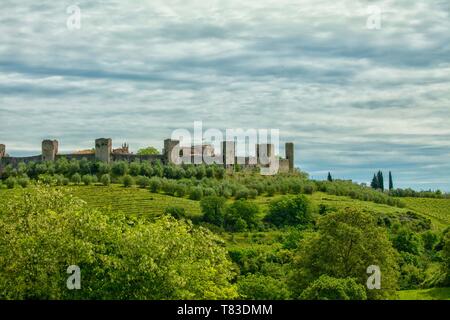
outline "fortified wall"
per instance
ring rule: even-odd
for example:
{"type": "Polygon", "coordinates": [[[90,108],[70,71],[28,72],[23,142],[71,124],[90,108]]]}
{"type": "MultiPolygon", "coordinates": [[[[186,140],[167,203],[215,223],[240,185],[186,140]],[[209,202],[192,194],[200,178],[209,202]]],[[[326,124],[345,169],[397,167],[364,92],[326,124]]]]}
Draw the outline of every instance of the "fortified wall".
{"type": "Polygon", "coordinates": [[[174,164],[179,165],[185,163],[201,164],[206,163],[211,164],[211,162],[205,162],[205,157],[213,158],[213,163],[220,164],[227,168],[232,166],[238,164],[244,167],[270,167],[274,161],[278,161],[278,172],[284,173],[289,172],[294,170],[294,143],[285,143],[285,158],[276,157],[275,152],[275,148],[273,144],[256,144],[256,157],[238,157],[236,153],[236,142],[232,141],[223,141],[221,145],[221,151],[219,155],[214,154],[214,148],[210,145],[203,145],[187,147],[181,147],[179,140],[165,139],[162,154],[152,155],[139,155],[129,152],[129,148],[127,144],[123,144],[121,148],[113,149],[112,143],[112,139],[108,138],[95,139],[95,148],[67,154],[59,154],[59,142],[56,140],[46,140],[42,141],[41,154],[27,157],[11,157],[6,152],[6,146],[0,143],[0,174],[4,167],[8,165],[16,166],[20,163],[55,161],[61,158],[81,160],[86,159],[90,161],[100,161],[108,163],[119,161],[125,161],[129,162],[138,161],[148,161],[153,162],[160,161],[164,164],[174,164]]]}

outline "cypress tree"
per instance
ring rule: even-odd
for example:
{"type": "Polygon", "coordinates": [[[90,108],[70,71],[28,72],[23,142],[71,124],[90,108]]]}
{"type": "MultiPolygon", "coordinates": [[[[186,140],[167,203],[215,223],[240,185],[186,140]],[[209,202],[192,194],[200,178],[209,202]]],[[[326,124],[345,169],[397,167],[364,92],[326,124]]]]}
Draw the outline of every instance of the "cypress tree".
{"type": "Polygon", "coordinates": [[[329,171],[328,174],[327,180],[330,182],[334,181],[333,180],[331,175],[329,171]]]}
{"type": "Polygon", "coordinates": [[[378,185],[378,189],[382,189],[380,190],[384,191],[384,182],[383,175],[382,171],[378,171],[377,175],[378,185]]]}
{"type": "Polygon", "coordinates": [[[378,189],[378,185],[379,185],[377,176],[378,175],[374,174],[371,184],[371,187],[374,189],[378,189]]]}
{"type": "Polygon", "coordinates": [[[389,190],[393,190],[394,186],[393,188],[393,180],[392,175],[390,170],[389,172],[389,190]]]}

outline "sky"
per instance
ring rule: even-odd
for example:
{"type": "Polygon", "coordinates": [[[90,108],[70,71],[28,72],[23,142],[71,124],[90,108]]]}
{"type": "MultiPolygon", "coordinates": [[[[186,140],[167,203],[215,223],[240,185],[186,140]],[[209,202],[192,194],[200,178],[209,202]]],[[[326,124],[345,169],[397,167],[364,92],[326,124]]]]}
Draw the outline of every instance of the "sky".
{"type": "Polygon", "coordinates": [[[96,138],[111,137],[115,147],[126,141],[132,150],[151,145],[161,149],[165,138],[178,128],[192,129],[194,121],[202,121],[204,128],[280,129],[280,144],[289,141],[295,142],[295,164],[315,179],[325,179],[329,170],[334,177],[369,183],[375,171],[393,172],[395,187],[450,190],[450,4],[449,0],[343,1],[315,0],[237,1],[233,0],[167,1],[99,1],[2,0],[0,15],[0,143],[4,143],[10,156],[34,155],[40,153],[41,140],[50,138],[59,140],[61,152],[92,148],[96,138]],[[79,24],[72,6],[80,9],[79,24]]]}

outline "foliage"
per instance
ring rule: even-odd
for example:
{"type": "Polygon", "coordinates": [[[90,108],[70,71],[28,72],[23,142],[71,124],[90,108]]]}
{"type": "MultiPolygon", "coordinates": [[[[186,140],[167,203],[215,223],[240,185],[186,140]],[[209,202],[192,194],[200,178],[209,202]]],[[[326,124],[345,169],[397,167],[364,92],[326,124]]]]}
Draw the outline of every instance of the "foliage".
{"type": "Polygon", "coordinates": [[[285,300],[290,298],[290,292],[285,282],[279,280],[272,277],[259,274],[249,274],[239,278],[237,283],[240,296],[245,299],[254,300],[285,300]]]}
{"type": "Polygon", "coordinates": [[[228,259],[226,250],[215,235],[205,229],[193,227],[190,223],[163,217],[151,223],[144,219],[126,217],[122,214],[110,212],[106,214],[87,208],[83,202],[52,189],[41,187],[27,191],[24,195],[0,204],[0,299],[231,299],[237,297],[237,290],[230,282],[233,276],[231,263],[228,259]],[[67,275],[66,270],[69,265],[78,265],[81,270],[82,290],[66,290],[67,275]]]}
{"type": "Polygon", "coordinates": [[[204,221],[218,226],[222,226],[224,222],[225,200],[224,198],[217,196],[208,196],[203,198],[200,202],[201,209],[203,214],[203,219],[204,221]]]}
{"type": "Polygon", "coordinates": [[[292,197],[285,197],[275,200],[270,203],[268,213],[266,217],[266,221],[278,227],[287,226],[294,226],[298,225],[307,226],[311,224],[313,220],[312,213],[311,202],[303,195],[292,197]]]}
{"type": "Polygon", "coordinates": [[[354,278],[360,285],[365,285],[368,277],[366,270],[371,265],[378,265],[382,273],[382,282],[380,290],[370,290],[366,292],[369,299],[381,299],[394,296],[397,289],[398,269],[396,253],[389,240],[385,230],[376,226],[374,219],[368,214],[348,208],[343,211],[329,214],[320,218],[317,233],[310,233],[302,240],[298,248],[292,280],[292,288],[298,296],[311,283],[323,275],[338,278],[354,278]]]}
{"type": "Polygon", "coordinates": [[[308,286],[301,294],[300,299],[307,300],[366,300],[367,297],[364,285],[359,284],[352,278],[339,279],[331,277],[327,275],[322,275],[308,286]]]}
{"type": "Polygon", "coordinates": [[[151,146],[148,147],[139,149],[137,152],[137,155],[157,155],[161,153],[155,148],[151,146]]]}

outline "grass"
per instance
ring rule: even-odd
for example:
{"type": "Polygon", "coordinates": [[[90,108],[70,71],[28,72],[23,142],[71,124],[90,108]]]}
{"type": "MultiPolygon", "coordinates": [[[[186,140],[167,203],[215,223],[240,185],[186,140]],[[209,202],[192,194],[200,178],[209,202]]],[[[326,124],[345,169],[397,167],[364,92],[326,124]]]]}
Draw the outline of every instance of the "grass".
{"type": "Polygon", "coordinates": [[[409,290],[399,291],[399,296],[400,300],[450,300],[450,287],[445,288],[437,288],[417,290],[409,290]]]}
{"type": "Polygon", "coordinates": [[[402,198],[402,201],[406,204],[407,208],[411,209],[424,216],[430,219],[437,228],[438,229],[444,229],[450,225],[450,199],[419,198],[402,198]]]}
{"type": "Polygon", "coordinates": [[[183,198],[179,198],[157,193],[152,193],[148,190],[135,187],[127,188],[117,185],[112,185],[107,187],[103,186],[77,186],[67,187],[68,191],[73,195],[82,199],[90,206],[100,209],[110,209],[124,212],[129,214],[138,215],[151,215],[155,216],[162,214],[167,207],[172,206],[176,206],[183,207],[192,217],[200,215],[200,209],[199,202],[183,198]]]}

